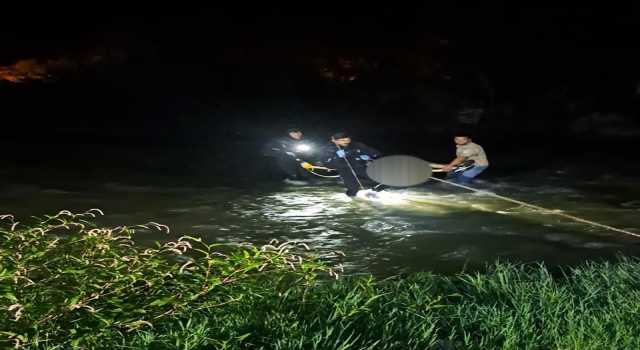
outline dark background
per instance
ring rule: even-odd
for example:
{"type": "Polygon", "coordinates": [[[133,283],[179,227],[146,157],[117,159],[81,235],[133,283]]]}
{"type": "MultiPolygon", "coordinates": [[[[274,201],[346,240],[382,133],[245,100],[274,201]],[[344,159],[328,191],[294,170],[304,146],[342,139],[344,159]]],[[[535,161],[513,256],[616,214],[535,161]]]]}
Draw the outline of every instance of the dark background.
{"type": "Polygon", "coordinates": [[[623,8],[606,15],[601,9],[570,8],[486,9],[480,8],[423,11],[418,19],[370,19],[363,13],[346,13],[342,18],[353,17],[348,25],[336,25],[326,19],[300,20],[294,26],[269,18],[247,24],[213,26],[214,20],[187,21],[178,25],[97,25],[91,29],[35,29],[5,30],[0,59],[4,80],[0,81],[0,101],[3,126],[2,147],[29,151],[30,157],[5,151],[5,158],[15,162],[43,161],[60,152],[71,158],[76,150],[95,148],[134,148],[156,154],[159,147],[171,147],[202,156],[223,153],[257,155],[255,146],[282,133],[289,126],[301,127],[306,135],[324,141],[335,131],[350,131],[356,138],[389,153],[408,153],[443,162],[453,154],[452,134],[461,127],[455,115],[466,106],[482,105],[485,111],[473,134],[475,140],[490,150],[490,156],[528,158],[523,164],[575,158],[594,151],[620,155],[635,146],[640,97],[640,41],[635,39],[635,18],[623,8]],[[17,61],[38,59],[19,67],[17,61]],[[28,70],[34,79],[15,80],[25,76],[28,70]]]}

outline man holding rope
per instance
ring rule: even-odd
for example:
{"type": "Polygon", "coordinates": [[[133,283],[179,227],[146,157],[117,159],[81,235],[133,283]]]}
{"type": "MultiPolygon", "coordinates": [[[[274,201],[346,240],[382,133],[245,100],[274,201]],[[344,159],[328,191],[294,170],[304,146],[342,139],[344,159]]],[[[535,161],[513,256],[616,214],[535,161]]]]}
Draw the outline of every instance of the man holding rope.
{"type": "Polygon", "coordinates": [[[481,146],[473,142],[467,134],[463,133],[457,133],[454,139],[457,149],[455,159],[447,165],[431,163],[432,168],[437,169],[442,172],[447,172],[447,179],[455,184],[467,185],[471,183],[472,179],[484,171],[489,165],[488,159],[484,150],[481,146]]]}
{"type": "Polygon", "coordinates": [[[280,168],[287,176],[286,182],[292,184],[300,185],[309,183],[312,179],[309,172],[301,166],[306,165],[307,161],[319,165],[321,165],[317,159],[317,154],[306,138],[302,137],[302,132],[297,128],[291,128],[286,131],[286,136],[277,138],[268,143],[263,146],[262,151],[263,155],[274,158],[280,168]]]}
{"type": "MultiPolygon", "coordinates": [[[[340,132],[333,135],[330,143],[324,150],[324,157],[321,158],[322,163],[329,169],[334,169],[339,174],[347,189],[346,194],[354,200],[359,190],[365,190],[359,179],[369,179],[366,172],[368,162],[381,155],[379,151],[360,142],[352,142],[351,137],[347,132],[340,132]]],[[[378,183],[372,190],[378,192],[389,187],[378,183]]]]}

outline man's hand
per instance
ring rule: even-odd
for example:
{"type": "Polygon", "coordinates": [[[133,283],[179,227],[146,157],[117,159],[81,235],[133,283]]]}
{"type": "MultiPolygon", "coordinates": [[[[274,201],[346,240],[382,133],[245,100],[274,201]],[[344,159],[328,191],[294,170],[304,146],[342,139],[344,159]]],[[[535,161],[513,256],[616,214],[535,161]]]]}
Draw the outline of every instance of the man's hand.
{"type": "Polygon", "coordinates": [[[449,165],[448,165],[446,166],[445,166],[442,168],[441,169],[442,172],[450,172],[452,170],[453,166],[449,165]]]}

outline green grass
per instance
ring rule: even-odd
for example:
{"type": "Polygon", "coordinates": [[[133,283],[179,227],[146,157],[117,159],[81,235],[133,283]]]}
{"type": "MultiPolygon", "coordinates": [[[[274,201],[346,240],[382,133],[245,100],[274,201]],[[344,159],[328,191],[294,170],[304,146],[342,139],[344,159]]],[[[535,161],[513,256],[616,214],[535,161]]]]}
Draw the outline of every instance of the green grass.
{"type": "Polygon", "coordinates": [[[81,216],[64,214],[48,217],[31,227],[14,226],[9,220],[0,232],[0,348],[32,349],[296,349],[640,349],[640,261],[622,256],[616,263],[589,263],[567,270],[562,278],[553,277],[543,265],[496,263],[489,265],[484,273],[438,276],[426,273],[381,281],[370,277],[339,277],[316,257],[320,254],[293,242],[264,247],[207,245],[191,237],[150,249],[132,245],[132,228],[91,229],[81,216]],[[175,259],[197,251],[198,258],[175,259]],[[66,235],[64,240],[56,241],[56,233],[66,235]]]}

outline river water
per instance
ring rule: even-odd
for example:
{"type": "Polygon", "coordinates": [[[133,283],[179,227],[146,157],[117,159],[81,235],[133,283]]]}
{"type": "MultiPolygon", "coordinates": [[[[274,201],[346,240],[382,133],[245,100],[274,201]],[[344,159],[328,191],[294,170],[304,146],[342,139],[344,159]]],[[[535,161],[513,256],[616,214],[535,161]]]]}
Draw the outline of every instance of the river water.
{"type": "MultiPolygon", "coordinates": [[[[371,272],[383,276],[429,270],[440,273],[454,273],[464,268],[477,269],[496,259],[531,262],[542,261],[549,265],[573,265],[588,259],[612,259],[617,253],[640,256],[640,239],[553,215],[542,213],[496,198],[432,181],[420,186],[395,192],[394,196],[412,200],[385,204],[347,200],[337,181],[326,180],[315,186],[292,186],[279,182],[269,162],[255,155],[254,149],[229,154],[201,152],[195,154],[177,148],[153,147],[138,150],[114,147],[76,148],[72,151],[22,148],[16,144],[6,152],[11,155],[0,173],[0,214],[14,214],[19,221],[28,221],[31,215],[40,216],[66,210],[78,213],[93,208],[100,208],[106,214],[93,222],[113,226],[142,224],[152,221],[167,225],[172,229],[169,234],[153,230],[137,232],[140,244],[156,241],[164,242],[185,235],[197,236],[208,242],[250,242],[260,246],[273,239],[302,241],[313,248],[344,251],[346,257],[326,257],[331,263],[343,263],[347,273],[371,272]]],[[[640,183],[634,173],[614,171],[596,160],[602,157],[594,155],[594,159],[581,158],[574,161],[543,165],[524,171],[496,171],[481,176],[476,188],[604,224],[640,233],[640,183]]],[[[509,163],[509,156],[491,157],[492,164],[509,163]]]]}

